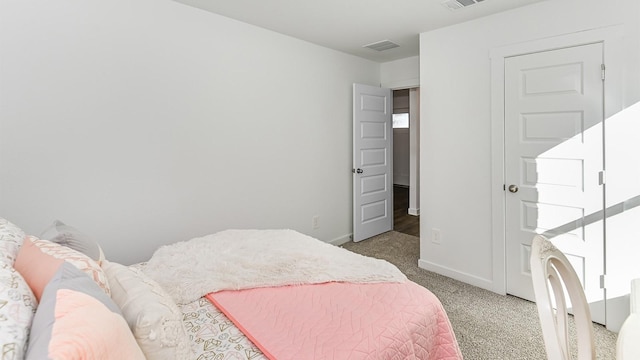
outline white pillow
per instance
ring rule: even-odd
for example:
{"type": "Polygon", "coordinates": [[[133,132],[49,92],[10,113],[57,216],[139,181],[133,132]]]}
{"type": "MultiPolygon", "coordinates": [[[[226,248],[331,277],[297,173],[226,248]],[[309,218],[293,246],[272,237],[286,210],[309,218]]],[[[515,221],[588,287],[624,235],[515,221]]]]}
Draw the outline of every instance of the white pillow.
{"type": "Polygon", "coordinates": [[[0,358],[5,359],[22,359],[25,355],[30,326],[37,306],[35,297],[24,279],[19,272],[14,269],[10,264],[0,262],[0,358]]]}
{"type": "Polygon", "coordinates": [[[106,274],[111,290],[111,297],[120,308],[140,347],[148,360],[165,359],[190,359],[192,355],[189,339],[183,326],[182,314],[172,298],[162,289],[160,285],[137,269],[105,260],[102,266],[106,274]]]}
{"type": "Polygon", "coordinates": [[[5,262],[12,266],[14,264],[18,251],[22,244],[25,234],[20,228],[3,218],[0,218],[0,262],[5,262]]]}

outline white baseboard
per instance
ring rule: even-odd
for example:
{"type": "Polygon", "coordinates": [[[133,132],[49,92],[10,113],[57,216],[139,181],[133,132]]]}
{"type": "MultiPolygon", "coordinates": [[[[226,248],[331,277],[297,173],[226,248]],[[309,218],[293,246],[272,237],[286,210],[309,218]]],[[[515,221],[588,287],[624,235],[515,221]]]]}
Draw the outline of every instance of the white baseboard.
{"type": "Polygon", "coordinates": [[[452,269],[421,259],[418,259],[418,266],[423,269],[437,273],[441,275],[446,276],[459,281],[488,290],[494,292],[494,285],[493,281],[475,276],[467,273],[462,272],[452,269]]]}
{"type": "Polygon", "coordinates": [[[339,246],[351,241],[352,239],[352,234],[347,234],[345,235],[329,241],[327,242],[329,243],[336,246],[339,246]]]}
{"type": "Polygon", "coordinates": [[[414,216],[419,216],[420,214],[420,209],[418,208],[409,208],[408,210],[408,214],[414,216]]]}

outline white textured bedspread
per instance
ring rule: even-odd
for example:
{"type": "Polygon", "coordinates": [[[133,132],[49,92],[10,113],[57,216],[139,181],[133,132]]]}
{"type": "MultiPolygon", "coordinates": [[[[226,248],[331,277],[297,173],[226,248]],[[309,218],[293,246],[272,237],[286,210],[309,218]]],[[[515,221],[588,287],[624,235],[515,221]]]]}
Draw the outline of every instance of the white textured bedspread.
{"type": "Polygon", "coordinates": [[[372,283],[391,282],[406,282],[406,277],[395,266],[385,261],[360,255],[292,230],[227,230],[213,234],[161,247],[156,251],[143,269],[145,273],[155,280],[180,304],[187,304],[211,292],[286,285],[315,284],[330,282],[372,283]]]}

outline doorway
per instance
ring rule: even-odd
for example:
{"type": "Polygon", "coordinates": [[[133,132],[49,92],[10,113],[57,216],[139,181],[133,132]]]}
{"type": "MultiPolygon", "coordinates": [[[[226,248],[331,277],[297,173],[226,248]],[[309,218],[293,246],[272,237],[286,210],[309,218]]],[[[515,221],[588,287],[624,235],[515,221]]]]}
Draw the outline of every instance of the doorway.
{"type": "MultiPolygon", "coordinates": [[[[623,32],[619,25],[606,28],[590,30],[520,43],[492,49],[490,53],[492,81],[491,125],[492,149],[492,199],[493,271],[494,275],[493,292],[507,294],[507,273],[506,264],[507,254],[506,245],[508,241],[506,232],[507,198],[513,194],[507,189],[512,184],[506,176],[507,166],[506,161],[506,109],[505,98],[506,84],[506,59],[527,54],[541,53],[558,49],[576,48],[584,45],[603,44],[603,51],[599,56],[601,60],[598,76],[601,80],[604,92],[602,110],[604,121],[602,129],[607,128],[611,117],[622,109],[622,104],[616,100],[622,98],[623,80],[622,64],[623,32]]],[[[617,281],[609,281],[608,266],[610,257],[606,254],[603,258],[604,264],[604,272],[598,279],[604,288],[596,291],[604,291],[604,301],[590,301],[593,320],[600,322],[604,311],[604,321],[608,329],[616,331],[628,314],[628,303],[624,304],[611,297],[612,292],[621,289],[617,281]]],[[[609,226],[604,227],[604,223],[609,215],[608,209],[595,213],[585,211],[583,222],[576,221],[571,224],[564,223],[551,227],[554,231],[566,224],[568,229],[572,228],[602,226],[602,244],[609,254],[607,238],[609,226]]],[[[588,136],[595,131],[598,126],[587,127],[586,121],[584,128],[588,136]]],[[[628,294],[628,281],[618,293],[628,294]]],[[[604,173],[596,175],[597,181],[604,182],[604,173]]],[[[520,218],[521,224],[527,219],[520,218]]],[[[570,169],[564,166],[563,171],[570,169]]],[[[588,180],[593,180],[589,175],[588,180]]],[[[605,182],[603,189],[607,186],[605,182]]]]}
{"type": "Polygon", "coordinates": [[[393,90],[393,187],[394,219],[393,230],[418,237],[420,232],[419,205],[419,88],[414,88],[393,90]]]}
{"type": "MultiPolygon", "coordinates": [[[[419,88],[414,88],[398,93],[399,98],[404,94],[404,101],[400,100],[395,101],[396,107],[394,111],[392,89],[360,84],[353,84],[353,196],[353,241],[357,242],[397,228],[408,232],[408,225],[401,227],[394,227],[394,189],[397,182],[400,197],[404,190],[408,192],[408,206],[399,204],[398,215],[419,216],[419,88]],[[398,145],[404,146],[403,150],[394,149],[394,135],[393,116],[394,112],[398,115],[396,127],[398,132],[405,135],[403,140],[397,139],[398,145]],[[405,159],[397,158],[395,154],[405,153],[405,159]],[[394,169],[399,173],[407,176],[394,176],[394,169]],[[401,160],[404,166],[400,167],[401,160]]],[[[412,234],[419,234],[419,219],[406,218],[406,220],[398,219],[399,224],[412,224],[412,234]]]]}

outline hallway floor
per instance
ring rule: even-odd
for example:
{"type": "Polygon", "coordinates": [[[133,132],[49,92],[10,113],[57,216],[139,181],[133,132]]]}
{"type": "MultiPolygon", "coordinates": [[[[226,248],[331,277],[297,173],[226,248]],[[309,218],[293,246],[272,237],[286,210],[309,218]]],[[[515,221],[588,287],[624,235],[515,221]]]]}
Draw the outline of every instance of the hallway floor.
{"type": "Polygon", "coordinates": [[[394,185],[394,223],[393,230],[410,235],[419,237],[420,233],[419,222],[420,217],[411,215],[408,214],[409,202],[409,187],[394,185]]]}

